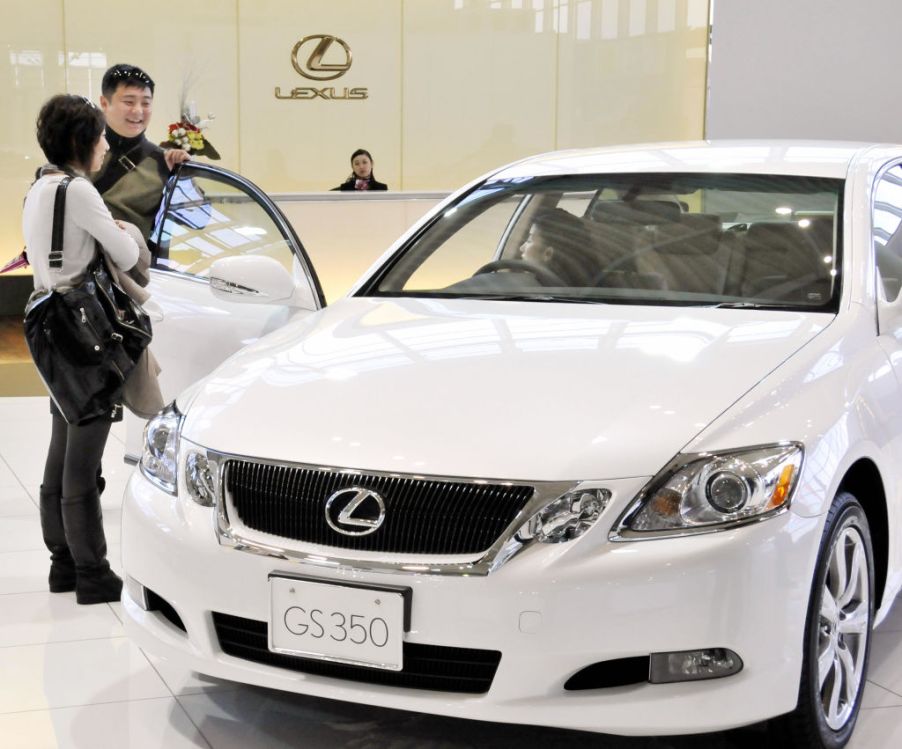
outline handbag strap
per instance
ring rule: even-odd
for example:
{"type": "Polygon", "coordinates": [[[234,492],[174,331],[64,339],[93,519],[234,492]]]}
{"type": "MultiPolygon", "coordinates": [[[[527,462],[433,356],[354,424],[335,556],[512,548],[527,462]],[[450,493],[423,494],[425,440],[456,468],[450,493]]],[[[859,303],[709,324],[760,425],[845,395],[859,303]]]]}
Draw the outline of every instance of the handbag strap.
{"type": "Polygon", "coordinates": [[[61,270],[63,258],[63,230],[65,210],[66,191],[71,180],[70,176],[66,176],[59,182],[55,196],[51,242],[51,251],[49,255],[49,266],[51,270],[61,270]]]}

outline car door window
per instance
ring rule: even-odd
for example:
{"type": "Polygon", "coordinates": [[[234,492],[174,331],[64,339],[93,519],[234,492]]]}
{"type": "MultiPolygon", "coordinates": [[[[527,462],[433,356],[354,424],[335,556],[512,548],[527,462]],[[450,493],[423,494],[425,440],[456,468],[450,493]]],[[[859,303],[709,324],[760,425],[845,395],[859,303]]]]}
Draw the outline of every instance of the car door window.
{"type": "Polygon", "coordinates": [[[155,230],[158,248],[155,257],[155,268],[198,277],[207,277],[213,260],[236,255],[261,255],[274,258],[291,273],[294,256],[289,238],[261,203],[248,193],[246,187],[234,182],[226,175],[185,167],[172,180],[169,200],[165,202],[155,230]]]}
{"type": "Polygon", "coordinates": [[[896,165],[884,173],[876,185],[872,221],[872,233],[879,278],[888,301],[893,301],[898,297],[902,286],[902,165],[896,165]]]}

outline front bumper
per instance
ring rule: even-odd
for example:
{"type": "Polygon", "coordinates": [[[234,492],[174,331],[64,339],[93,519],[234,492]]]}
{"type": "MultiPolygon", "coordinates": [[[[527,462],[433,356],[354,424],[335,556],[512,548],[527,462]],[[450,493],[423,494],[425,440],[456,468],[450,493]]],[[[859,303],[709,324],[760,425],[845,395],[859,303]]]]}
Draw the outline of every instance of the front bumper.
{"type": "MultiPolygon", "coordinates": [[[[305,694],[407,710],[502,722],[544,725],[628,735],[691,733],[720,730],[756,722],[793,710],[797,700],[805,616],[822,518],[801,518],[789,513],[729,532],[643,542],[607,543],[607,529],[620,510],[610,506],[596,528],[575,543],[532,546],[486,577],[392,574],[289,562],[218,545],[213,510],[161,492],[136,471],[129,483],[123,510],[122,542],[124,573],[172,604],[187,632],[177,629],[159,613],[145,611],[125,593],[123,600],[127,633],[145,650],[177,661],[194,671],[226,679],[305,694]],[[212,612],[265,622],[270,608],[268,577],[273,572],[300,574],[323,579],[413,588],[409,642],[501,651],[501,660],[488,693],[467,695],[367,684],[296,672],[227,655],[220,649],[212,612]],[[653,653],[715,647],[730,648],[744,660],[744,670],[728,678],[669,684],[642,684],[584,691],[564,691],[567,678],[592,663],[653,653]]],[[[622,485],[621,494],[630,495],[636,489],[622,485]]]]}

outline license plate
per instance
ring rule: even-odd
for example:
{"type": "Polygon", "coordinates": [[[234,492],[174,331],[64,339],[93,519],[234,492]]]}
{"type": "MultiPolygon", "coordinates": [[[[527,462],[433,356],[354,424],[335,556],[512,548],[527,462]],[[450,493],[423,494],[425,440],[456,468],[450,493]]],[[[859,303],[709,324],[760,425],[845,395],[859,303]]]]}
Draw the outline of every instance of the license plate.
{"type": "Polygon", "coordinates": [[[403,634],[405,630],[405,597],[408,590],[367,587],[270,575],[271,602],[269,646],[270,651],[335,662],[398,671],[403,668],[403,634]]]}

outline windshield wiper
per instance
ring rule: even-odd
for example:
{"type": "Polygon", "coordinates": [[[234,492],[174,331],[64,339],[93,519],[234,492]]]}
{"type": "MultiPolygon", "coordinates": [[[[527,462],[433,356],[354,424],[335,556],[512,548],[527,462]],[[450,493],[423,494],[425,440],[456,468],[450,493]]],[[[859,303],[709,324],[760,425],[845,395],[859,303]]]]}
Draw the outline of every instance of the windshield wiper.
{"type": "Polygon", "coordinates": [[[804,307],[800,307],[796,305],[771,303],[760,303],[745,301],[739,301],[737,302],[723,302],[703,306],[710,309],[718,309],[722,308],[729,309],[751,309],[774,310],[801,311],[806,311],[804,307]]]}
{"type": "Polygon", "coordinates": [[[468,294],[455,297],[462,299],[473,299],[493,301],[528,301],[551,302],[582,304],[608,304],[603,300],[558,295],[538,294],[468,294]]]}

